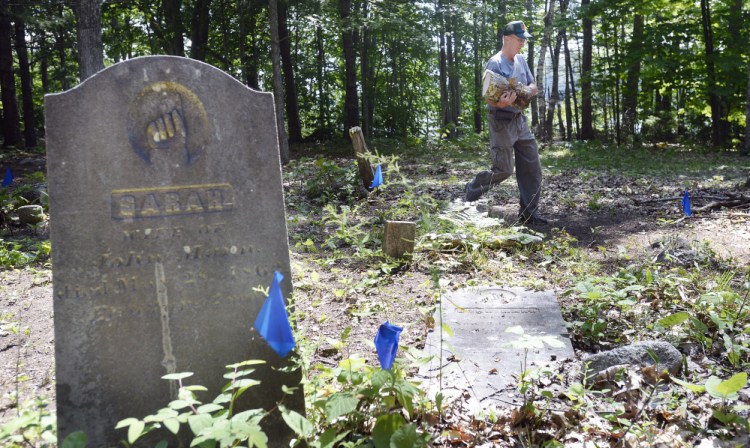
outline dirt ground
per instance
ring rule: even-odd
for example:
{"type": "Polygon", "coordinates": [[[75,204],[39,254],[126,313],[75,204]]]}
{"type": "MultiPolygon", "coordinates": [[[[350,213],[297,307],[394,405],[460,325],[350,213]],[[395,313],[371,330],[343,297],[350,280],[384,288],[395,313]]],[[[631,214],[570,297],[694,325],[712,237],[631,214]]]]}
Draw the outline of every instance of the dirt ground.
{"type": "MultiPolygon", "coordinates": [[[[670,237],[680,237],[690,242],[707,242],[713,250],[723,258],[731,258],[741,265],[750,264],[750,214],[747,209],[706,213],[674,223],[682,216],[678,200],[659,200],[681,194],[676,188],[654,192],[638,185],[627,185],[618,180],[607,179],[606,175],[581,182],[576,172],[547,176],[545,183],[546,193],[544,204],[546,214],[553,222],[535,229],[549,238],[555,228],[563,229],[576,238],[580,247],[592,253],[625,250],[635,256],[654,256],[653,244],[670,237]],[[592,189],[600,189],[603,185],[610,190],[592,203],[592,189]]],[[[346,266],[338,269],[317,269],[316,280],[311,280],[313,268],[306,262],[307,254],[296,251],[292,240],[292,260],[297,308],[304,315],[299,324],[316,346],[315,361],[331,366],[346,353],[339,353],[334,344],[346,325],[356,326],[350,338],[354,350],[368,350],[366,341],[374,334],[384,315],[394,322],[416,322],[423,318],[418,311],[419,305],[431,303],[429,290],[424,286],[431,274],[418,265],[407,267],[386,285],[361,292],[370,298],[366,303],[337,296],[335,289],[346,278],[355,283],[365,277],[367,267],[346,266]],[[401,307],[395,298],[408,297],[417,306],[401,307]]],[[[16,416],[18,403],[24,403],[36,397],[44,397],[50,407],[54,407],[54,339],[51,270],[38,268],[0,271],[0,424],[16,416]]],[[[498,204],[509,216],[515,212],[515,186],[509,182],[472,206],[483,208],[498,204]]],[[[415,331],[403,333],[402,344],[419,347],[425,336],[424,326],[414,325],[415,331]]],[[[444,274],[448,283],[455,287],[464,286],[471,276],[465,272],[449,273],[444,274]]],[[[457,198],[462,195],[462,184],[453,184],[449,188],[433,192],[444,199],[457,198]]],[[[290,235],[305,231],[303,226],[290,223],[290,235]]],[[[451,172],[460,179],[468,179],[470,172],[451,172]]],[[[728,179],[723,187],[742,180],[739,173],[737,179],[728,179]]]]}

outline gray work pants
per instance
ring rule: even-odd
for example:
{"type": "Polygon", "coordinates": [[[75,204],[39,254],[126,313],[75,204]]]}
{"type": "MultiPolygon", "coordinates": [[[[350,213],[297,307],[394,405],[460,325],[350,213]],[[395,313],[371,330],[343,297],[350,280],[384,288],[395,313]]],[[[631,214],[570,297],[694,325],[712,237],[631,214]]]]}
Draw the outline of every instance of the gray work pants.
{"type": "Polygon", "coordinates": [[[500,114],[490,111],[489,116],[490,154],[492,162],[491,170],[479,172],[471,183],[474,188],[482,187],[482,191],[487,191],[490,187],[503,181],[512,175],[515,161],[516,178],[520,193],[520,208],[519,213],[528,216],[535,215],[538,207],[542,181],[542,172],[537,143],[529,128],[526,116],[520,113],[511,118],[506,114],[500,114]]]}

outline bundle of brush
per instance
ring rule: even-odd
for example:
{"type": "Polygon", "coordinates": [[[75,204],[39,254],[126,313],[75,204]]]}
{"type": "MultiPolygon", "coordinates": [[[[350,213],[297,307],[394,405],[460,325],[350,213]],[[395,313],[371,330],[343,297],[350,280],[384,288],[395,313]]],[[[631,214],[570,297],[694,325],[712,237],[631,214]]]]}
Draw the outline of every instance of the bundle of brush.
{"type": "Polygon", "coordinates": [[[530,87],[518,83],[515,77],[507,79],[501,75],[487,69],[483,76],[483,98],[490,100],[492,102],[497,102],[504,93],[510,90],[516,92],[517,97],[512,106],[522,109],[527,108],[531,101],[532,96],[530,87]]]}

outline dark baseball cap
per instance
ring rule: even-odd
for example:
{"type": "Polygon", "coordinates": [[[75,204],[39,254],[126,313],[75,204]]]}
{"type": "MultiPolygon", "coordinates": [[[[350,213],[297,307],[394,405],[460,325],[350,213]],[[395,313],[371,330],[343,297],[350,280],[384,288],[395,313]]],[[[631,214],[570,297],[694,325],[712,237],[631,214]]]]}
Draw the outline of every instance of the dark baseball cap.
{"type": "Polygon", "coordinates": [[[533,37],[527,30],[526,25],[521,21],[515,21],[507,23],[503,31],[503,36],[511,35],[515,35],[520,38],[525,39],[532,39],[533,37]]]}

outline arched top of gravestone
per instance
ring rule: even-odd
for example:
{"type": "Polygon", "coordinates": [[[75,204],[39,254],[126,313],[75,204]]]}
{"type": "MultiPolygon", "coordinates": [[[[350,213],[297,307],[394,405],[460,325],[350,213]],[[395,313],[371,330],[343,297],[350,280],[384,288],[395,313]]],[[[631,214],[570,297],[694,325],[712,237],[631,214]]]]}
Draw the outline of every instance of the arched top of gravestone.
{"type": "Polygon", "coordinates": [[[200,79],[213,75],[223,77],[228,81],[232,81],[238,86],[258,94],[272,96],[272,93],[255,90],[251,88],[225,72],[207,63],[186,57],[166,55],[154,55],[150,56],[141,56],[125,60],[106,67],[67,91],[46,94],[47,97],[66,94],[84,88],[89,84],[93,84],[109,76],[119,78],[124,73],[129,76],[135,75],[134,82],[143,81],[147,82],[156,74],[162,74],[168,77],[184,77],[200,79]],[[142,75],[144,79],[137,79],[138,72],[142,75]]]}
{"type": "MultiPolygon", "coordinates": [[[[85,120],[107,123],[110,138],[122,141],[121,136],[125,136],[135,154],[148,165],[152,165],[169,153],[170,163],[188,166],[196,162],[223,134],[219,129],[246,116],[246,126],[252,128],[266,128],[270,122],[252,123],[254,117],[274,117],[275,109],[272,93],[253,90],[225,72],[204,62],[177,56],[144,56],[120,62],[102,70],[69,91],[46,95],[45,104],[48,109],[67,110],[78,118],[85,128],[85,120]]],[[[106,140],[107,136],[102,135],[100,141],[106,140]]]]}

